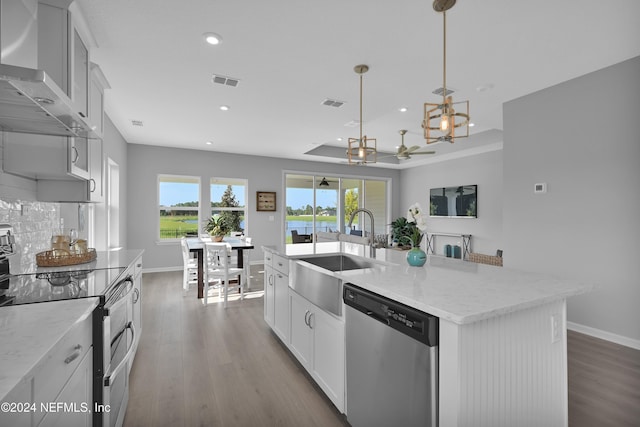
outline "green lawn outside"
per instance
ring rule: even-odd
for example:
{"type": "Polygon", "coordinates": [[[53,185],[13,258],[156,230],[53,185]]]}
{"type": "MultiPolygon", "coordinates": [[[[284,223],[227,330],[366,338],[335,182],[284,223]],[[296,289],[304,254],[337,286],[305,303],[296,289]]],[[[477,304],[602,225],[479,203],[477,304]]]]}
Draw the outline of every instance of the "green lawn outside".
{"type": "Polygon", "coordinates": [[[198,219],[197,215],[192,215],[188,216],[160,216],[160,234],[161,238],[179,238],[183,236],[187,233],[197,233],[200,231],[198,225],[198,219]],[[186,221],[192,221],[190,222],[184,222],[186,221]]]}

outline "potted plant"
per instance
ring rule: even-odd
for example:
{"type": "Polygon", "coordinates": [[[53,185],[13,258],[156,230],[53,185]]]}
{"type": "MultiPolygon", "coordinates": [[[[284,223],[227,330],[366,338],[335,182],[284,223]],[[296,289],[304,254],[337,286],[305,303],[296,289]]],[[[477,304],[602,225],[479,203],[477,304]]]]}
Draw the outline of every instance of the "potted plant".
{"type": "Polygon", "coordinates": [[[206,222],[203,230],[211,235],[214,241],[222,241],[223,238],[230,230],[225,220],[222,216],[216,214],[211,216],[206,222]]]}
{"type": "Polygon", "coordinates": [[[405,217],[400,217],[396,219],[391,223],[392,240],[399,246],[409,246],[410,244],[407,238],[409,238],[411,234],[412,228],[405,217]]]}

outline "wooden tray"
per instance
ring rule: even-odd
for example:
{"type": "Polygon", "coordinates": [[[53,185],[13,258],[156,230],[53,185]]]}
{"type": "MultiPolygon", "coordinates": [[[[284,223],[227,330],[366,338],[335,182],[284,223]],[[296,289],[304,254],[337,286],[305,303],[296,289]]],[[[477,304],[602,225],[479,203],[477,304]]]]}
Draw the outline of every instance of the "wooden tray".
{"type": "Polygon", "coordinates": [[[89,248],[86,253],[80,254],[72,254],[63,250],[50,250],[42,252],[36,254],[36,262],[38,266],[45,267],[53,267],[73,265],[91,262],[96,259],[97,256],[95,248],[89,248]]]}

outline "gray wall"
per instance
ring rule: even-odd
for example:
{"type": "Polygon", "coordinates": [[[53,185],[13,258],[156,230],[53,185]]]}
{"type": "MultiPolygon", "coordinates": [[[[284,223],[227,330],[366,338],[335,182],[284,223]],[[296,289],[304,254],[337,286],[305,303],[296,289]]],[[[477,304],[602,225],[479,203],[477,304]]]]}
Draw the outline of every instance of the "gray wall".
{"type": "Polygon", "coordinates": [[[600,286],[598,291],[572,298],[568,301],[568,320],[591,328],[640,341],[640,223],[640,133],[638,125],[640,118],[640,57],[627,61],[506,103],[504,107],[504,227],[505,265],[514,268],[532,270],[594,282],[600,286]],[[547,194],[533,194],[534,183],[548,183],[547,194]]]}
{"type": "MultiPolygon", "coordinates": [[[[440,218],[428,217],[427,221],[428,231],[472,235],[472,252],[494,255],[497,249],[502,249],[502,188],[503,182],[502,169],[503,151],[499,150],[462,158],[406,169],[401,172],[401,205],[403,209],[401,215],[405,216],[409,206],[418,201],[423,209],[428,213],[430,188],[466,185],[478,185],[477,218],[440,218]]],[[[443,244],[457,244],[460,239],[445,237],[435,237],[435,253],[443,255],[443,244]]]]}
{"type": "MultiPolygon", "coordinates": [[[[179,243],[158,243],[157,234],[158,203],[157,178],[159,174],[187,175],[201,178],[201,203],[208,206],[210,177],[239,178],[248,179],[248,232],[257,248],[250,255],[252,261],[262,260],[261,245],[270,245],[282,243],[284,214],[281,204],[284,200],[283,187],[283,171],[300,171],[311,174],[339,176],[363,176],[392,178],[393,209],[399,206],[399,171],[377,168],[352,167],[344,165],[233,154],[129,144],[128,149],[128,247],[145,249],[144,259],[145,269],[167,269],[182,266],[179,243]],[[277,212],[256,212],[255,207],[255,191],[276,191],[278,207],[277,212]]],[[[394,217],[400,214],[399,210],[392,213],[394,217]]]]}

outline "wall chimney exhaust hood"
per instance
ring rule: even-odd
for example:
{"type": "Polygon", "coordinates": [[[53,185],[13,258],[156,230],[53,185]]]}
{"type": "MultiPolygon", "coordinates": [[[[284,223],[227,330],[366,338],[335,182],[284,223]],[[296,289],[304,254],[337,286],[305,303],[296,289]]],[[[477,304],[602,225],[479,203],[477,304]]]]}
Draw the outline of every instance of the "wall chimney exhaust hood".
{"type": "Polygon", "coordinates": [[[0,64],[0,131],[59,136],[77,137],[93,139],[99,138],[94,126],[89,125],[85,118],[73,108],[70,100],[65,94],[44,71],[10,65],[0,64]]]}

